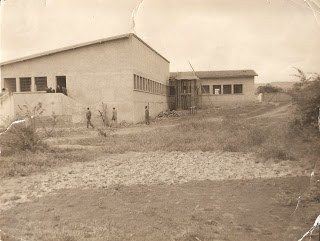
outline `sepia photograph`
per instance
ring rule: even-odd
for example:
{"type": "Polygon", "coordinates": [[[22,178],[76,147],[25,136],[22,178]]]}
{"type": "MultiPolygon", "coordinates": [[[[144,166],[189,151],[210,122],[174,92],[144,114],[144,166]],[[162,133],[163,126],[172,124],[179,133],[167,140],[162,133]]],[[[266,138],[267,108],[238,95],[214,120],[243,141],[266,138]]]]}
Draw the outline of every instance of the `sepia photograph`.
{"type": "Polygon", "coordinates": [[[50,0],[0,0],[0,241],[320,241],[320,0],[50,0]]]}

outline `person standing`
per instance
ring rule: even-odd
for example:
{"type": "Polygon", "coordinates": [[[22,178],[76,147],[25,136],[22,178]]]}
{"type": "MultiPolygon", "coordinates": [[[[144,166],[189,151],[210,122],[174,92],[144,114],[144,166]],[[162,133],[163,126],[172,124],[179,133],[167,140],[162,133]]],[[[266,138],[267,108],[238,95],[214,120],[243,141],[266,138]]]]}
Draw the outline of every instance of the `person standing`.
{"type": "Polygon", "coordinates": [[[145,106],[145,124],[148,125],[150,124],[149,110],[148,106],[145,106]]]}
{"type": "Polygon", "coordinates": [[[117,109],[116,111],[115,107],[113,107],[112,116],[111,122],[112,120],[111,124],[111,126],[114,122],[116,127],[117,125],[117,109]]]}
{"type": "Polygon", "coordinates": [[[94,130],[94,127],[92,123],[91,122],[91,112],[88,106],[86,114],[87,122],[87,128],[89,128],[89,124],[94,130]]]}

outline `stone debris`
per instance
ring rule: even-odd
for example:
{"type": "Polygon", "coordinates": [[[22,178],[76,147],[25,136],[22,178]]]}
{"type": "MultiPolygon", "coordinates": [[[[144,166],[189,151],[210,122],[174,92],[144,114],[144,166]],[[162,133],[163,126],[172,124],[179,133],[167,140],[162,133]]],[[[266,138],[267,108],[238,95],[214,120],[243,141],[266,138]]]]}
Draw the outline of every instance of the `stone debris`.
{"type": "Polygon", "coordinates": [[[180,117],[180,115],[177,111],[173,110],[166,110],[168,111],[164,111],[160,112],[156,118],[159,119],[163,119],[173,117],[180,117]]]}
{"type": "Polygon", "coordinates": [[[124,121],[121,121],[119,125],[122,127],[129,127],[130,125],[130,124],[123,120],[124,121]]]}

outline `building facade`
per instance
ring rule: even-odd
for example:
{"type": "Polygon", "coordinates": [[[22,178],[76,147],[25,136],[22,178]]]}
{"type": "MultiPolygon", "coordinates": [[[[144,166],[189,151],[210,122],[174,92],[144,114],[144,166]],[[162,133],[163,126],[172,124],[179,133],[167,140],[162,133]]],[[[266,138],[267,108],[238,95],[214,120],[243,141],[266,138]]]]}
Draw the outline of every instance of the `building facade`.
{"type": "Polygon", "coordinates": [[[23,58],[1,63],[1,84],[9,93],[10,97],[2,98],[0,107],[2,119],[6,116],[13,118],[19,111],[18,105],[24,105],[35,106],[37,102],[41,102],[49,115],[53,112],[58,115],[69,115],[74,123],[85,121],[85,108],[90,107],[93,113],[93,118],[99,119],[99,112],[103,103],[107,105],[108,115],[110,117],[113,106],[118,110],[118,121],[137,122],[144,120],[144,107],[149,105],[151,117],[168,108],[166,89],[169,78],[169,61],[162,56],[134,34],[127,34],[118,36],[99,40],[43,53],[23,58]],[[46,93],[46,87],[57,89],[58,85],[67,89],[67,96],[61,93],[51,94],[46,93]]]}
{"type": "Polygon", "coordinates": [[[212,106],[250,102],[255,101],[254,89],[255,91],[254,80],[255,76],[257,76],[256,72],[252,70],[229,70],[227,71],[208,71],[186,72],[174,72],[170,73],[170,89],[169,94],[170,104],[170,108],[182,109],[186,109],[192,106],[195,106],[199,108],[206,108],[212,106]]]}
{"type": "Polygon", "coordinates": [[[131,33],[98,40],[9,61],[0,64],[1,76],[1,87],[6,89],[5,93],[0,93],[0,125],[6,125],[5,121],[11,121],[22,115],[21,106],[27,106],[31,109],[41,102],[44,109],[43,116],[57,115],[73,123],[82,123],[86,121],[85,113],[88,106],[91,110],[94,123],[101,122],[100,113],[107,105],[107,117],[110,121],[113,107],[117,109],[118,122],[125,121],[131,123],[136,123],[144,120],[145,106],[149,106],[150,116],[154,118],[159,112],[169,109],[187,109],[191,107],[204,108],[216,105],[251,102],[255,100],[254,91],[254,77],[258,75],[252,70],[181,72],[169,73],[169,61],[153,49],[146,43],[134,34],[131,33]],[[48,86],[58,90],[58,85],[64,89],[64,93],[47,93],[48,86]]]}

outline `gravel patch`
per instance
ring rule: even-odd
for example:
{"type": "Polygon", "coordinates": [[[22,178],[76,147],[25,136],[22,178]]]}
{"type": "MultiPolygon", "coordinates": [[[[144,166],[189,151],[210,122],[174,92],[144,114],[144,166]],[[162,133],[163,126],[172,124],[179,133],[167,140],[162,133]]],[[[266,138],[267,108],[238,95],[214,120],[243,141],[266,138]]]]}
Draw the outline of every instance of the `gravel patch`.
{"type": "Polygon", "coordinates": [[[0,180],[0,211],[9,209],[18,204],[51,194],[60,189],[77,188],[106,188],[113,187],[117,185],[130,185],[143,184],[147,185],[156,184],[170,184],[183,183],[194,180],[200,181],[207,180],[242,179],[267,178],[294,176],[302,176],[306,175],[305,171],[297,166],[295,162],[286,161],[277,163],[270,162],[264,163],[257,163],[253,154],[217,152],[209,152],[193,151],[191,152],[166,152],[136,153],[116,154],[102,157],[92,161],[77,163],[73,163],[67,166],[57,168],[45,173],[35,174],[25,177],[7,178],[0,180]]]}

